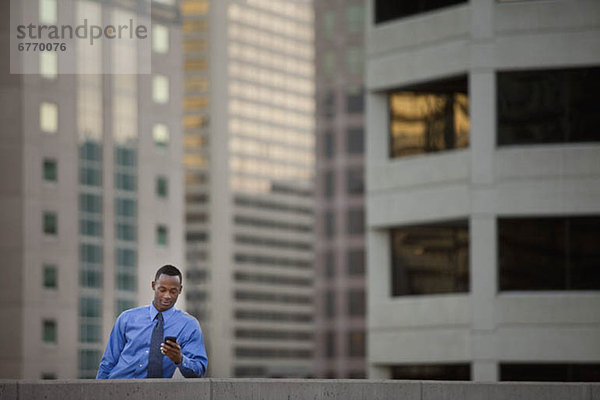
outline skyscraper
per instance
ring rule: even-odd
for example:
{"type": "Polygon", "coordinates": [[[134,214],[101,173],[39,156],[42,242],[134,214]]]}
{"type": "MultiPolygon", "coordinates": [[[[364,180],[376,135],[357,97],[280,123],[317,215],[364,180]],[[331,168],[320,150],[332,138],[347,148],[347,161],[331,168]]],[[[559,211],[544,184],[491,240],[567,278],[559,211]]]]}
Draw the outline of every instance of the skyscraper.
{"type": "Polygon", "coordinates": [[[367,55],[367,180],[369,300],[368,345],[369,376],[401,379],[520,380],[591,381],[600,377],[599,260],[596,242],[600,239],[600,152],[595,92],[600,88],[600,3],[592,1],[467,1],[463,0],[398,2],[368,1],[367,55]]]}
{"type": "Polygon", "coordinates": [[[2,255],[6,264],[3,271],[8,278],[2,281],[2,319],[11,326],[0,335],[3,353],[0,357],[0,376],[10,378],[94,378],[99,360],[116,316],[126,308],[149,303],[152,298],[150,283],[156,270],[162,263],[183,264],[183,185],[180,86],[179,13],[173,2],[148,3],[75,1],[38,0],[2,3],[2,14],[6,16],[2,26],[3,46],[8,54],[9,37],[14,36],[7,16],[29,18],[42,24],[59,26],[124,25],[134,21],[155,34],[146,36],[147,42],[105,38],[90,45],[85,39],[67,42],[72,59],[51,51],[32,52],[27,55],[35,64],[22,64],[33,73],[10,75],[9,58],[2,60],[1,86],[3,133],[2,137],[3,187],[3,224],[2,255]],[[144,69],[152,74],[134,74],[144,69]]]}
{"type": "Polygon", "coordinates": [[[312,362],[314,333],[313,302],[313,241],[314,117],[313,16],[311,3],[273,0],[188,1],[182,2],[185,61],[185,92],[184,109],[186,188],[187,303],[190,311],[198,317],[204,329],[210,362],[209,374],[216,377],[307,376],[314,374],[312,362]]]}
{"type": "Polygon", "coordinates": [[[365,7],[362,0],[315,1],[316,63],[317,134],[317,175],[316,196],[317,200],[316,253],[315,263],[317,296],[316,318],[317,330],[315,357],[316,376],[324,378],[362,378],[366,377],[365,354],[366,338],[364,208],[364,50],[365,7]]]}

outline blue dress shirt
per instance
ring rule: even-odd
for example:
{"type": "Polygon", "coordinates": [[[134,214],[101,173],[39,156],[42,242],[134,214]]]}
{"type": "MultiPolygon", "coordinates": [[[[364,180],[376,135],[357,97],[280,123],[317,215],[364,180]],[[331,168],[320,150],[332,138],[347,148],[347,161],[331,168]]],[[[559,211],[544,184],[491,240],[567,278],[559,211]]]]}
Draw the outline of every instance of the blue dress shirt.
{"type": "MultiPolygon", "coordinates": [[[[97,379],[119,379],[146,378],[150,343],[155,318],[158,312],[152,303],[151,305],[128,310],[122,313],[116,321],[112,331],[104,354],[100,364],[97,379]]],[[[201,377],[205,374],[207,366],[207,357],[203,341],[202,331],[198,322],[195,318],[181,310],[172,307],[162,313],[164,320],[164,336],[175,336],[180,346],[183,358],[181,364],[177,365],[166,356],[163,356],[163,378],[171,378],[177,366],[184,377],[190,378],[201,377]]]]}

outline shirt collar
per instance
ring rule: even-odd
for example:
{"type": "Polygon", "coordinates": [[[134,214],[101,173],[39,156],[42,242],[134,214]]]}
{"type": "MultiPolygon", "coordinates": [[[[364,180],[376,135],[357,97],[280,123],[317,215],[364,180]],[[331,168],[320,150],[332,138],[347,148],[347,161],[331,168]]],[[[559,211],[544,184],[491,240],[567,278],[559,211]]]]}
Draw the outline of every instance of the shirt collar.
{"type": "MultiPolygon", "coordinates": [[[[174,314],[176,310],[174,305],[171,308],[167,310],[162,312],[163,317],[163,321],[166,322],[168,318],[174,314]]],[[[151,321],[153,321],[159,312],[155,307],[153,303],[151,303],[149,307],[149,312],[151,321]]]]}

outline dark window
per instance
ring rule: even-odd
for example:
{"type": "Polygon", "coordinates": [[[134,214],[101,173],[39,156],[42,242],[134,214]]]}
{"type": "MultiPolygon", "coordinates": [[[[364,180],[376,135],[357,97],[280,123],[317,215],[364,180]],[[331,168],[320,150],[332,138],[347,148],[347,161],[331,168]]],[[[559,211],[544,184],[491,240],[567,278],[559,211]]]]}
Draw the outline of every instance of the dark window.
{"type": "Polygon", "coordinates": [[[122,173],[115,173],[115,188],[118,189],[128,191],[135,191],[137,183],[136,182],[136,176],[132,174],[122,173]]]}
{"type": "Polygon", "coordinates": [[[346,185],[347,193],[351,195],[362,195],[364,192],[364,171],[362,167],[357,168],[348,168],[346,175],[346,185]]]}
{"type": "Polygon", "coordinates": [[[81,167],[80,170],[80,177],[79,175],[81,185],[90,186],[102,186],[102,172],[99,168],[87,167],[81,167]]]}
{"type": "Polygon", "coordinates": [[[469,291],[469,231],[467,221],[450,222],[391,229],[392,271],[392,296],[450,293],[461,293],[469,291]]]}
{"type": "Polygon", "coordinates": [[[349,87],[346,92],[346,112],[353,114],[359,114],[363,113],[364,109],[364,93],[362,87],[349,87]]]}
{"type": "Polygon", "coordinates": [[[329,290],[325,292],[324,300],[325,304],[324,306],[325,312],[325,316],[330,319],[334,317],[336,313],[335,298],[335,292],[331,290],[329,290]]]}
{"type": "Polygon", "coordinates": [[[350,235],[362,235],[364,232],[364,223],[365,225],[364,216],[364,209],[352,209],[348,210],[347,217],[347,233],[350,235]]]}
{"type": "Polygon", "coordinates": [[[322,111],[324,116],[331,117],[335,114],[335,93],[331,91],[328,91],[323,100],[322,111]]]}
{"type": "Polygon", "coordinates": [[[326,211],[325,214],[324,223],[325,227],[324,231],[327,238],[332,238],[335,234],[335,214],[331,211],[326,211]]]}
{"type": "Polygon", "coordinates": [[[55,320],[44,320],[42,326],[42,339],[44,343],[57,344],[57,324],[55,320]]]}
{"type": "Polygon", "coordinates": [[[49,289],[58,289],[58,271],[56,265],[43,265],[43,287],[49,289]]]}
{"type": "Polygon", "coordinates": [[[96,142],[90,141],[86,141],[81,145],[79,149],[80,153],[80,158],[84,160],[95,161],[102,161],[102,148],[101,144],[96,142]]]}
{"type": "Polygon", "coordinates": [[[600,253],[598,245],[600,241],[600,217],[499,218],[498,223],[499,284],[501,291],[538,290],[600,290],[600,253]]]}
{"type": "Polygon", "coordinates": [[[364,249],[350,249],[347,253],[347,272],[349,276],[359,276],[364,275],[365,271],[365,253],[364,249]]]}
{"type": "Polygon", "coordinates": [[[124,148],[120,147],[115,147],[115,161],[116,165],[123,166],[136,166],[136,151],[133,149],[124,148]]]}
{"type": "Polygon", "coordinates": [[[43,178],[45,181],[56,182],[57,180],[57,164],[56,160],[52,159],[44,159],[43,164],[43,178]]]}
{"type": "Polygon", "coordinates": [[[469,125],[468,83],[467,76],[447,80],[430,82],[416,86],[403,88],[392,92],[389,97],[390,117],[390,158],[461,148],[469,147],[469,125]]]}
{"type": "Polygon", "coordinates": [[[333,250],[329,250],[325,253],[324,257],[325,271],[325,277],[330,279],[334,277],[335,275],[335,253],[333,250]]]}
{"type": "Polygon", "coordinates": [[[335,332],[333,331],[327,331],[325,334],[325,353],[327,358],[331,358],[335,357],[336,351],[336,347],[335,332]]]}
{"type": "Polygon", "coordinates": [[[79,203],[81,211],[87,213],[96,213],[101,214],[103,206],[102,196],[98,195],[85,193],[81,193],[79,196],[79,203]]]}
{"type": "Polygon", "coordinates": [[[323,135],[323,152],[326,158],[332,158],[335,152],[335,143],[334,136],[332,132],[325,132],[323,135]]]}
{"type": "Polygon", "coordinates": [[[597,108],[596,94],[600,89],[600,67],[558,70],[513,71],[499,72],[497,76],[497,85],[498,145],[553,143],[594,142],[600,141],[600,134],[597,129],[600,124],[600,114],[597,108]]]}
{"type": "Polygon", "coordinates": [[[168,243],[168,230],[167,226],[163,225],[158,225],[156,228],[156,243],[159,245],[166,246],[168,243]]]}
{"type": "Polygon", "coordinates": [[[335,176],[333,172],[334,171],[328,170],[323,175],[323,189],[325,197],[330,199],[334,196],[334,192],[335,176]]]}
{"type": "Polygon", "coordinates": [[[365,314],[366,305],[365,294],[364,290],[360,289],[352,289],[348,291],[348,316],[364,316],[365,314]]]}
{"type": "Polygon", "coordinates": [[[365,351],[365,335],[364,331],[352,331],[348,333],[348,357],[364,357],[366,352],[365,351]]]}
{"type": "Polygon", "coordinates": [[[346,145],[348,154],[364,154],[364,134],[362,128],[350,128],[347,132],[347,141],[346,145]]]}
{"type": "Polygon", "coordinates": [[[468,0],[419,0],[401,1],[379,0],[375,0],[375,22],[376,24],[409,16],[461,3],[466,3],[468,0]]]}
{"type": "Polygon", "coordinates": [[[522,363],[508,363],[504,364],[500,364],[500,381],[538,381],[561,382],[600,382],[600,364],[574,363],[522,363]]]}
{"type": "Polygon", "coordinates": [[[470,364],[443,364],[441,365],[412,365],[392,366],[391,371],[392,379],[409,380],[459,380],[466,381],[470,380],[470,364]]]}
{"type": "Polygon", "coordinates": [[[158,197],[162,198],[166,198],[168,194],[168,183],[167,178],[163,176],[158,176],[160,177],[156,177],[156,183],[155,181],[156,187],[156,193],[158,197]]]}
{"type": "Polygon", "coordinates": [[[52,235],[54,236],[58,234],[58,218],[55,212],[43,212],[43,233],[47,235],[52,235]]]}

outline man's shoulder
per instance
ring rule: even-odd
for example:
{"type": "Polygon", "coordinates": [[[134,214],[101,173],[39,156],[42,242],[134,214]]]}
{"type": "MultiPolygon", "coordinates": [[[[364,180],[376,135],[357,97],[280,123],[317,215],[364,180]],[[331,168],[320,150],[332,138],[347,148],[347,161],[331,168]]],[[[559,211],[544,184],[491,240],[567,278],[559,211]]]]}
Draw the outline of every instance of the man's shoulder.
{"type": "Polygon", "coordinates": [[[145,305],[139,307],[128,309],[124,311],[120,314],[119,318],[125,318],[132,317],[138,315],[142,313],[148,312],[149,305],[145,305]]]}
{"type": "Polygon", "coordinates": [[[186,321],[191,322],[198,324],[198,320],[192,315],[185,311],[180,309],[175,309],[174,311],[178,317],[186,321]]]}

